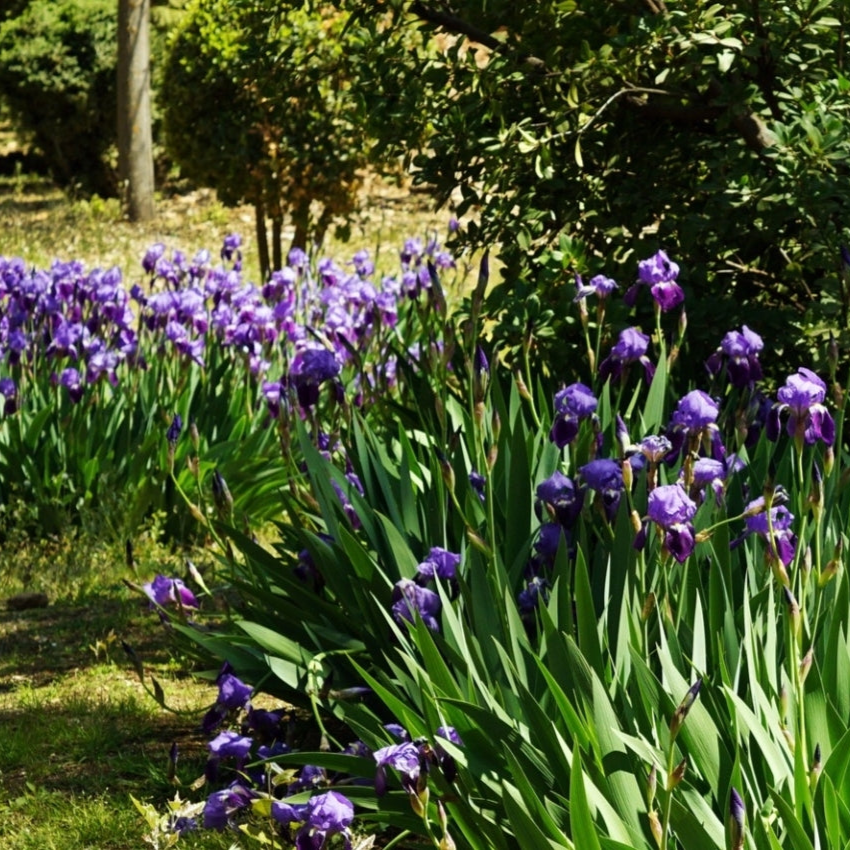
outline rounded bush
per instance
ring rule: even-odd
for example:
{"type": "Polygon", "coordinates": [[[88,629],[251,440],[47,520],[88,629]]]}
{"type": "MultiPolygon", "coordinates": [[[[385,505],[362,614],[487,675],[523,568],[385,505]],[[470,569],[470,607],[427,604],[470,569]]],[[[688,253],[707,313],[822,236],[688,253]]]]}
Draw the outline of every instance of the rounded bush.
{"type": "Polygon", "coordinates": [[[166,64],[161,94],[167,148],[184,175],[195,182],[215,188],[224,204],[252,203],[277,223],[290,214],[296,227],[295,243],[303,246],[308,234],[318,242],[333,216],[348,214],[354,207],[361,169],[367,164],[371,141],[365,130],[358,105],[349,87],[349,56],[356,36],[345,28],[346,18],[334,12],[276,11],[275,4],[226,0],[206,0],[192,4],[172,45],[166,64]]]}
{"type": "Polygon", "coordinates": [[[43,153],[49,170],[60,185],[106,196],[116,193],[116,177],[107,155],[116,135],[115,107],[117,23],[114,0],[69,0],[60,4],[50,0],[32,0],[19,15],[0,24],[0,89],[17,125],[43,153]]]}

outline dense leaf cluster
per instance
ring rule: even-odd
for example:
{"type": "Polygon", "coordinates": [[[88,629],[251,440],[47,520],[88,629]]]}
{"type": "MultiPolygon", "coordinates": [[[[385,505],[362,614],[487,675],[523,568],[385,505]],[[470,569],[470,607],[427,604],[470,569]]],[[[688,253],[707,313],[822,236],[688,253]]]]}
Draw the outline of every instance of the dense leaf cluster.
{"type": "MultiPolygon", "coordinates": [[[[214,187],[225,204],[250,203],[257,207],[258,223],[271,218],[274,229],[271,264],[260,257],[264,270],[280,267],[281,227],[288,216],[294,224],[293,244],[302,247],[321,239],[335,216],[346,216],[355,207],[363,169],[370,160],[371,139],[357,100],[350,93],[351,67],[348,59],[358,35],[345,27],[346,17],[331,11],[294,11],[275,17],[274,4],[225,0],[192,5],[172,44],[164,74],[161,96],[168,149],[184,174],[196,182],[214,187]]],[[[259,233],[262,254],[264,234],[259,233]]]]}
{"type": "MultiPolygon", "coordinates": [[[[459,197],[458,212],[474,215],[467,237],[480,245],[500,245],[508,282],[492,303],[502,337],[517,347],[528,326],[553,336],[550,352],[565,345],[563,317],[573,295],[571,273],[605,272],[620,280],[634,258],[673,244],[692,261],[686,285],[692,322],[691,344],[702,356],[718,331],[744,319],[764,333],[783,331],[781,348],[789,358],[794,345],[786,329],[823,333],[827,325],[846,327],[850,301],[838,248],[848,239],[845,192],[848,133],[845,51],[846,5],[838,2],[744,3],[713,4],[651,0],[607,4],[482,2],[462,0],[448,8],[436,2],[396,3],[395,27],[420,26],[434,37],[439,52],[408,52],[373,68],[372,105],[376,114],[428,114],[433,135],[416,160],[421,180],[434,185],[442,198],[459,197]],[[399,64],[416,83],[400,100],[395,87],[399,64]],[[540,311],[525,306],[531,293],[541,295],[540,311]]],[[[359,21],[371,21],[376,40],[387,42],[379,4],[359,4],[359,21]]],[[[405,120],[383,121],[404,148],[405,120]]],[[[800,338],[797,348],[813,348],[813,342],[800,338]]]]}
{"type": "Polygon", "coordinates": [[[108,162],[107,153],[115,138],[115,57],[117,33],[114,3],[104,0],[73,0],[59,4],[46,0],[33,0],[18,17],[11,17],[0,26],[0,91],[17,124],[44,154],[50,170],[59,184],[107,196],[115,193],[116,186],[114,170],[108,162]]]}

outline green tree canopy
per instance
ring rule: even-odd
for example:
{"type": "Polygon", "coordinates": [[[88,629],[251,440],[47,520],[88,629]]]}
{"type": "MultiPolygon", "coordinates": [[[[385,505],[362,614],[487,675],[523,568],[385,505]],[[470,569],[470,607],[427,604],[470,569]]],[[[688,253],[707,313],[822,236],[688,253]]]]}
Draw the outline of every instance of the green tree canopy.
{"type": "Polygon", "coordinates": [[[19,3],[21,14],[0,24],[0,91],[18,128],[43,152],[54,177],[59,184],[105,195],[115,191],[115,174],[108,161],[107,152],[115,137],[115,82],[116,16],[113,0],[68,0],[59,4],[48,0],[34,0],[24,6],[19,3]]]}

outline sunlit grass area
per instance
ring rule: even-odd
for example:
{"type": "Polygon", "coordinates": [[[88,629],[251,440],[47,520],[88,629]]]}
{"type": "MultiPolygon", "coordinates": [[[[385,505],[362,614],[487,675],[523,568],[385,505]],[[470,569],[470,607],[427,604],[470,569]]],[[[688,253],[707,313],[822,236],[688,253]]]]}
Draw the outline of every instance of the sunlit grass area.
{"type": "MultiPolygon", "coordinates": [[[[212,698],[209,684],[191,675],[191,664],[170,654],[169,635],[145,601],[122,583],[126,571],[117,546],[89,546],[77,539],[78,549],[55,542],[18,550],[18,558],[26,571],[41,571],[40,580],[12,568],[10,553],[3,570],[3,599],[24,587],[39,587],[51,602],[41,609],[0,611],[0,834],[4,847],[22,850],[29,848],[121,848],[142,846],[146,826],[131,803],[130,793],[163,805],[180,787],[168,780],[169,751],[176,742],[181,755],[177,772],[178,782],[189,784],[203,773],[206,752],[198,721],[212,698]],[[148,674],[160,681],[173,712],[165,712],[144,690],[122,648],[122,641],[134,647],[148,674]],[[50,557],[60,566],[64,557],[71,557],[76,577],[63,570],[50,574],[50,557]]],[[[187,847],[227,847],[229,842],[213,833],[188,842],[187,847]]],[[[162,549],[162,563],[168,563],[169,553],[162,549]]]]}
{"type": "MultiPolygon", "coordinates": [[[[18,256],[37,267],[47,266],[54,260],[82,259],[91,267],[120,267],[130,282],[144,277],[140,261],[146,249],[155,242],[163,242],[169,250],[179,249],[191,254],[204,247],[215,253],[227,233],[238,233],[243,239],[244,267],[249,279],[258,280],[259,266],[256,251],[254,210],[249,206],[229,208],[221,204],[210,190],[171,192],[158,196],[156,220],[142,225],[125,220],[118,199],[70,200],[41,176],[0,177],[0,221],[3,227],[0,256],[18,256]]],[[[364,189],[362,210],[352,219],[348,242],[341,241],[332,227],[321,253],[345,262],[357,250],[368,248],[380,268],[383,261],[390,267],[397,265],[397,252],[404,240],[413,236],[446,238],[450,213],[435,210],[428,194],[413,192],[408,187],[370,180],[364,189]]]]}

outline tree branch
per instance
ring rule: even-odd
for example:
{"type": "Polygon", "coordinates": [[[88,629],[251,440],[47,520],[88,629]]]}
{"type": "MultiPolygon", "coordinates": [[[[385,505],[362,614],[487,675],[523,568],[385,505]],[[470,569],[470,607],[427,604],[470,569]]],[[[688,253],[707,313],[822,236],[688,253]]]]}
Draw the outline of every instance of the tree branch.
{"type": "MultiPolygon", "coordinates": [[[[643,99],[635,95],[641,90],[636,90],[624,99],[625,104],[645,119],[668,121],[675,124],[692,126],[702,124],[708,127],[713,125],[722,117],[730,113],[730,107],[711,103],[688,104],[665,102],[659,99],[643,99]]],[[[738,114],[732,114],[730,119],[733,126],[749,148],[758,153],[775,144],[775,138],[764,122],[752,110],[748,109],[738,114]]]]}
{"type": "MultiPolygon", "coordinates": [[[[418,0],[414,0],[409,7],[410,12],[420,19],[453,33],[466,36],[473,41],[481,44],[495,52],[504,52],[508,46],[503,42],[472,24],[443,9],[436,9],[418,0]]],[[[545,70],[545,62],[537,57],[525,54],[518,54],[519,59],[537,71],[545,70]]]]}

